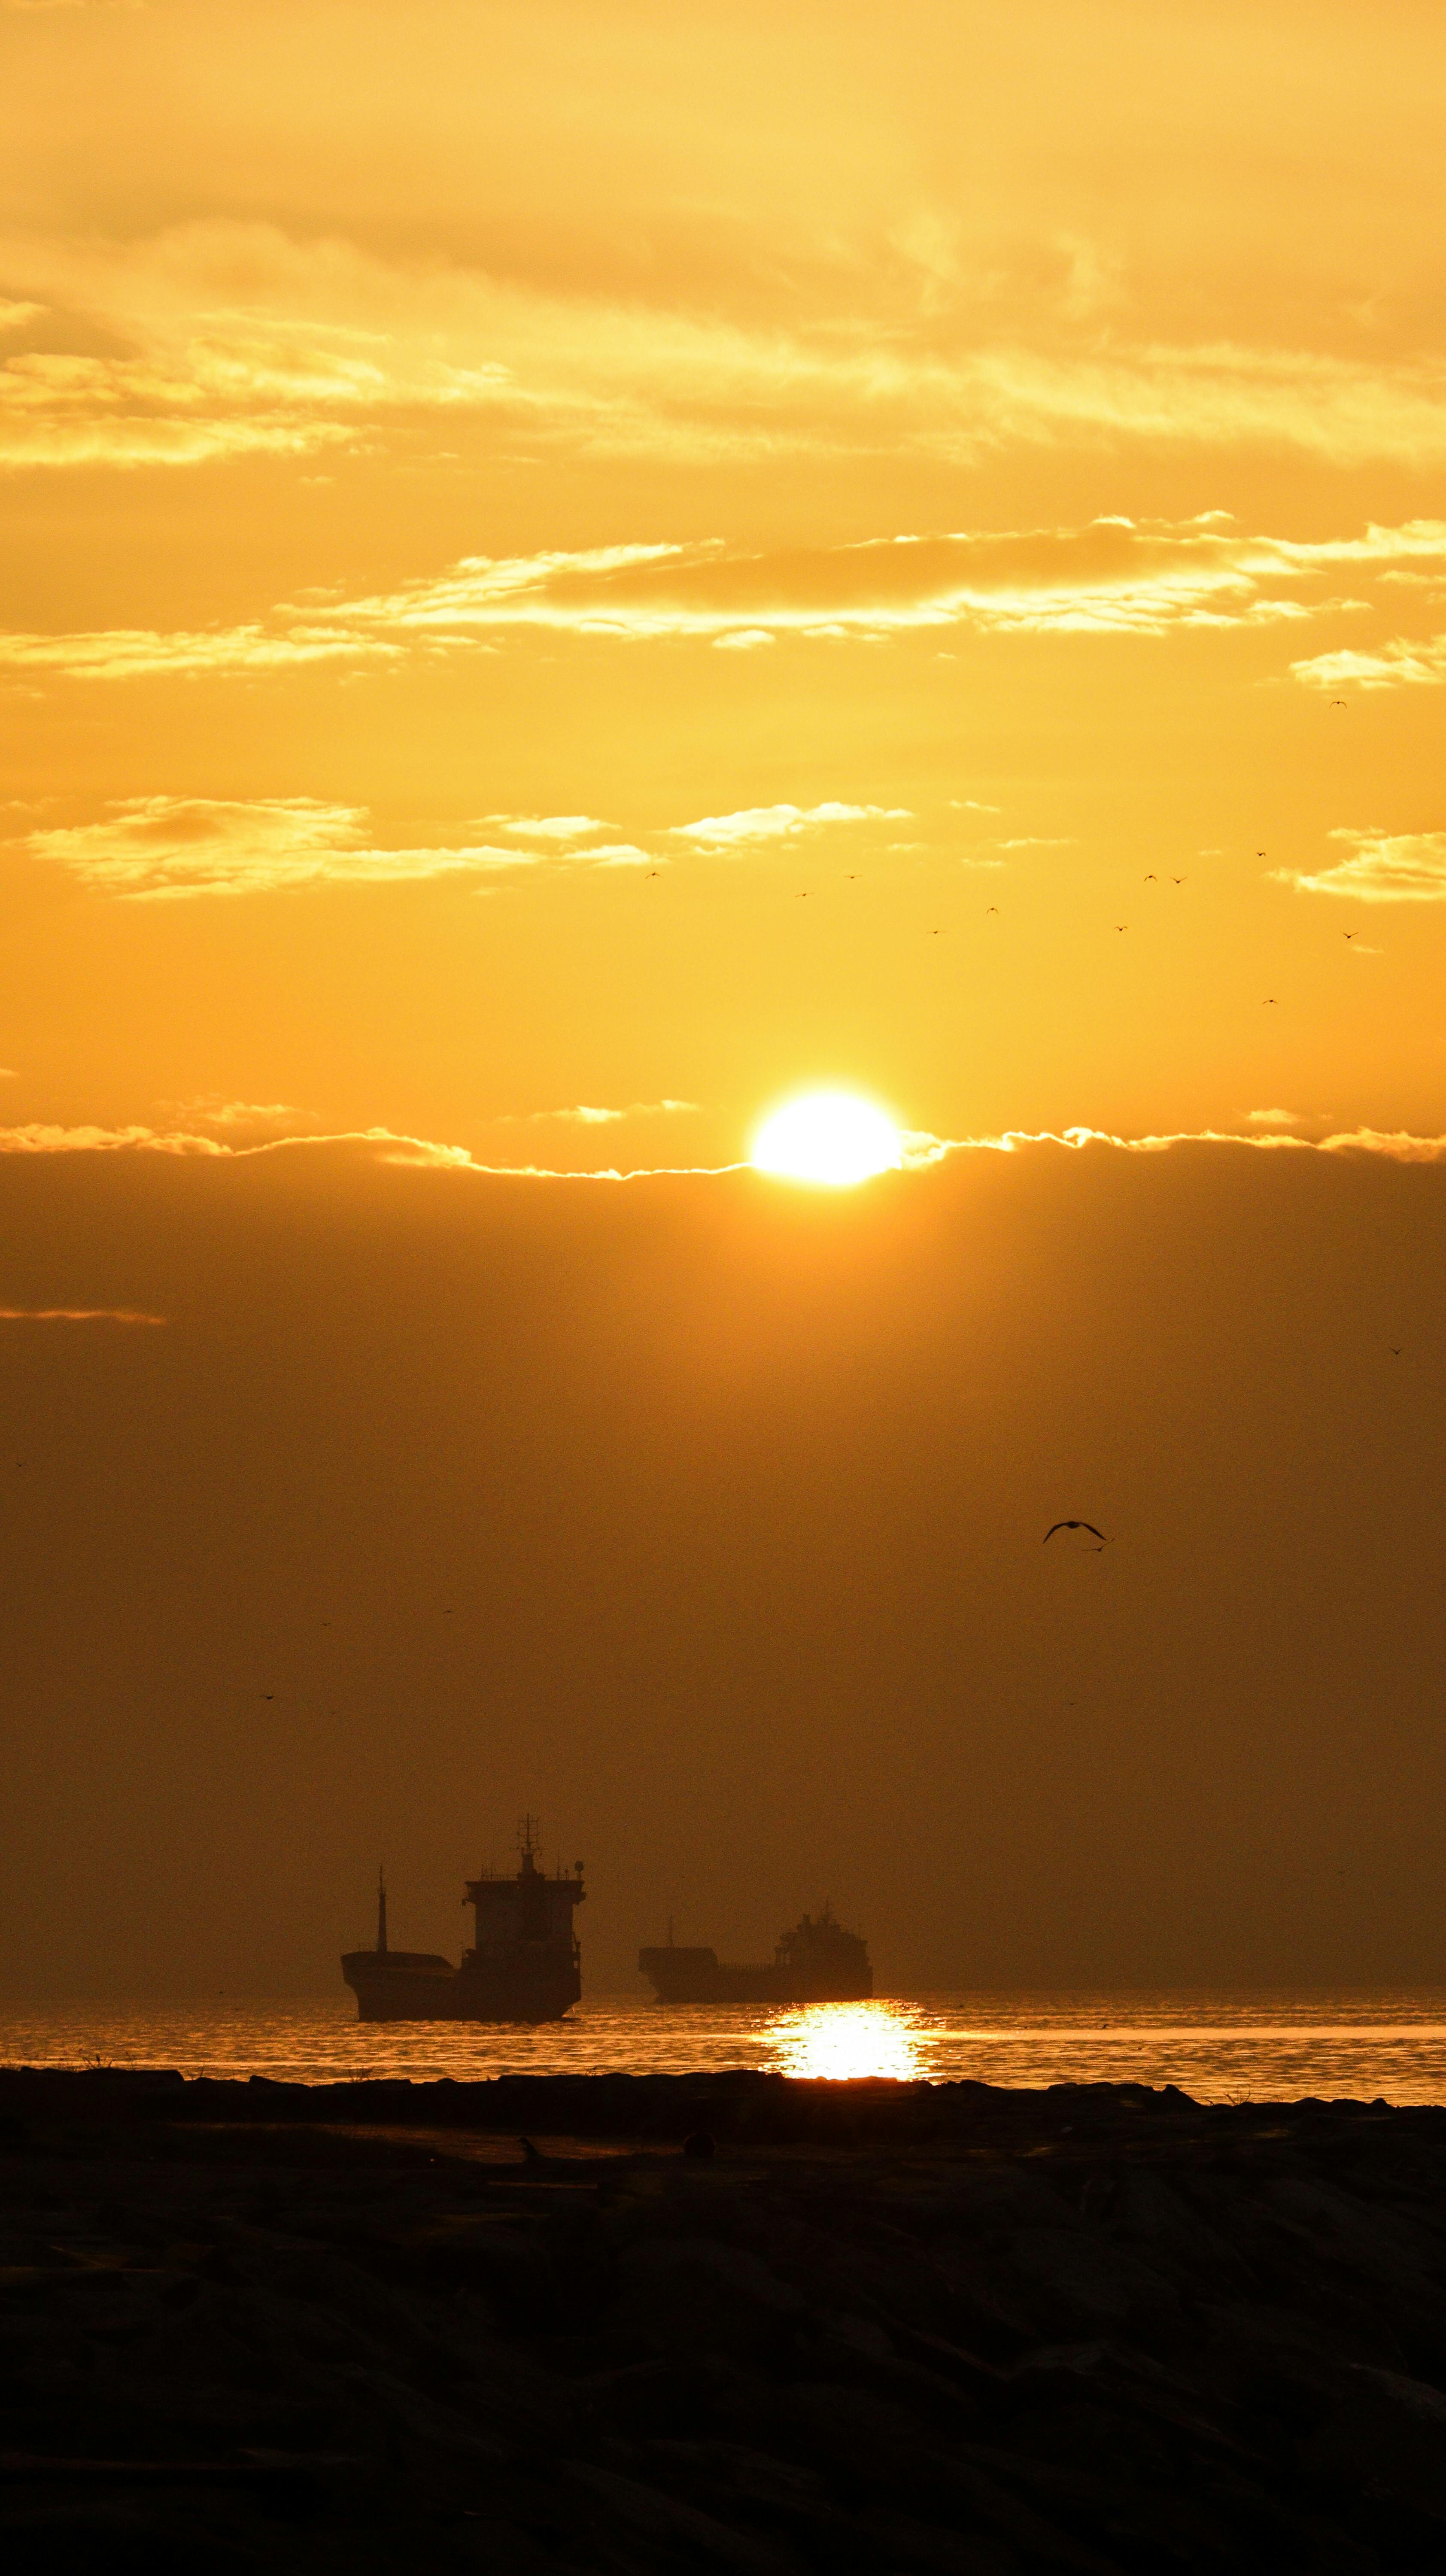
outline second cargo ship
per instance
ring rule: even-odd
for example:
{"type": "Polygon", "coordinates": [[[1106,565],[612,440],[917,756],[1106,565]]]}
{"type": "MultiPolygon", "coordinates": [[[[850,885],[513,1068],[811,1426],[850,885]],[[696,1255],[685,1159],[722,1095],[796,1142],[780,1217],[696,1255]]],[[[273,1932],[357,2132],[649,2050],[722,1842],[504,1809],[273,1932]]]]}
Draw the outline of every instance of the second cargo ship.
{"type": "Polygon", "coordinates": [[[790,2004],[868,1999],[873,1995],[873,1974],[865,1939],[842,1928],[826,1904],[817,1918],[805,1914],[794,1929],[780,1936],[772,1963],[721,1963],[712,1947],[675,1945],[670,1935],[667,1944],[640,1949],[638,1965],[653,1983],[658,2001],[669,2004],[717,2003],[790,2004]]]}

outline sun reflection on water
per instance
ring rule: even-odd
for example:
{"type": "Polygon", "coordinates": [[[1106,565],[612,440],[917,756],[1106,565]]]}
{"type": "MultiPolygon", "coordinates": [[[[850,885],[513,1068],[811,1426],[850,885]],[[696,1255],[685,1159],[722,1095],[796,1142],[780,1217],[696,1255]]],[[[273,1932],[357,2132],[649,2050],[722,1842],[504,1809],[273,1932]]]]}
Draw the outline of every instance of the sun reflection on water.
{"type": "Polygon", "coordinates": [[[923,2072],[918,2035],[905,2008],[884,2001],[816,2004],[781,2017],[770,2032],[777,2070],[791,2077],[842,2081],[870,2077],[913,2079],[923,2072]]]}

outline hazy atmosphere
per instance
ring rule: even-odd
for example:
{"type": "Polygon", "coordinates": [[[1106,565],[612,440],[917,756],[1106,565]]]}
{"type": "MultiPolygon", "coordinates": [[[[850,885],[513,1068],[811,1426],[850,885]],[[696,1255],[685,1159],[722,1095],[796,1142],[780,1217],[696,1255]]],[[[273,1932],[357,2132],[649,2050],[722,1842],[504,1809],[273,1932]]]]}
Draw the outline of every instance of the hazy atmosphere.
{"type": "Polygon", "coordinates": [[[330,1992],[386,1862],[397,1940],[456,1955],[462,1883],[537,1811],[548,1861],[586,1859],[585,1987],[613,1993],[665,1929],[749,1959],[824,1897],[869,1933],[880,1994],[1007,1984],[1322,1983],[1440,1977],[1446,1836],[1442,1457],[1446,1418],[1446,559],[1441,136],[1446,30],[1437,7],[898,6],[317,0],[0,5],[0,1489],[6,1802],[0,1981],[17,1996],[330,1992]],[[819,1086],[885,1114],[887,1167],[850,1188],[753,1167],[759,1122],[819,1086]]]}

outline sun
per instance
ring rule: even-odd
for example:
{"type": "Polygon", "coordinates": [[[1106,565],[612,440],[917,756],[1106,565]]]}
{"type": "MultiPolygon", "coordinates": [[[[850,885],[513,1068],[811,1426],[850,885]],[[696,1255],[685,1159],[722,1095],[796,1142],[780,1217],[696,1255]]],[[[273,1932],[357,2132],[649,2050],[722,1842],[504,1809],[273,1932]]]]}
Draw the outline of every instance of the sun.
{"type": "Polygon", "coordinates": [[[901,1133],[883,1110],[855,1094],[835,1089],[819,1089],[790,1100],[766,1118],[753,1138],[750,1158],[754,1169],[769,1175],[829,1187],[848,1187],[884,1171],[901,1168],[903,1154],[901,1133]]]}

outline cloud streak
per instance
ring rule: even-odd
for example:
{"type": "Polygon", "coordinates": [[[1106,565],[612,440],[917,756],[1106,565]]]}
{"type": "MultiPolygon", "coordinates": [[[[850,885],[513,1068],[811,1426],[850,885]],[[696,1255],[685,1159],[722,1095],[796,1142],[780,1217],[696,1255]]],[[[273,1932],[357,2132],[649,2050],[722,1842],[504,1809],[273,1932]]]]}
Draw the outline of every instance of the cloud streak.
{"type": "MultiPolygon", "coordinates": [[[[1181,521],[1104,518],[1087,524],[1018,531],[897,535],[841,546],[745,553],[719,540],[621,545],[511,557],[472,556],[384,593],[280,603],[264,618],[212,629],[0,633],[0,672],[91,681],[276,675],[340,663],[381,670],[413,657],[495,649],[498,637],[554,634],[601,642],[713,642],[762,632],[826,645],[954,629],[987,634],[1163,635],[1192,629],[1269,627],[1363,606],[1338,595],[1342,577],[1364,584],[1425,565],[1446,580],[1446,521],[1415,520],[1393,528],[1372,525],[1353,538],[1309,542],[1242,532],[1219,512],[1181,521]]],[[[1290,665],[1298,680],[1323,687],[1376,671],[1375,685],[1437,674],[1428,648],[1386,646],[1376,653],[1330,654],[1290,665]]],[[[547,839],[598,827],[588,817],[508,817],[507,828],[547,839]]]]}
{"type": "MultiPolygon", "coordinates": [[[[134,1125],[118,1128],[32,1124],[0,1129],[0,1155],[129,1154],[234,1161],[347,1149],[365,1151],[381,1163],[485,1178],[573,1183],[624,1182],[679,1178],[715,1179],[754,1169],[745,1159],[719,1165],[614,1167],[580,1170],[541,1165],[492,1163],[475,1157],[468,1148],[375,1127],[325,1134],[290,1135],[237,1144],[204,1135],[134,1125]]],[[[1446,1163],[1446,1137],[1362,1128],[1308,1136],[1277,1131],[1249,1133],[1208,1129],[1128,1136],[1081,1125],[1062,1129],[942,1138],[925,1131],[903,1131],[902,1173],[919,1174],[962,1154],[1017,1154],[1032,1148],[1050,1148],[1076,1153],[1092,1149],[1134,1155],[1156,1155],[1191,1147],[1236,1151],[1336,1156],[1359,1155],[1407,1165],[1446,1163]]]]}
{"type": "Polygon", "coordinates": [[[646,865],[646,854],[630,844],[538,851],[493,844],[379,846],[373,839],[369,810],[307,798],[237,801],[154,796],[118,802],[101,820],[34,830],[11,845],[29,857],[61,866],[88,887],[130,900],[156,901],[268,893],[323,884],[384,885],[532,867],[547,861],[605,867],[646,865]]]}
{"type": "Polygon", "coordinates": [[[48,1324],[111,1323],[124,1326],[163,1327],[171,1320],[166,1316],[141,1310],[117,1308],[59,1307],[33,1308],[0,1306],[0,1323],[33,1323],[48,1324]]]}
{"type": "Polygon", "coordinates": [[[1283,869],[1269,872],[1276,881],[1286,883],[1301,892],[1346,897],[1369,903],[1446,902],[1446,831],[1398,834],[1341,827],[1332,831],[1327,837],[1348,847],[1349,855],[1315,872],[1283,869]]]}
{"type": "Polygon", "coordinates": [[[712,294],[689,296],[684,280],[609,279],[596,268],[554,285],[460,261],[386,259],[339,235],[298,239],[276,224],[216,217],[110,243],[74,233],[0,241],[0,264],[20,302],[49,316],[89,315],[102,333],[20,328],[0,376],[0,460],[17,470],[194,465],[241,454],[304,455],[407,439],[438,418],[564,453],[714,463],[719,459],[892,454],[967,463],[1017,447],[1269,445],[1348,466],[1378,459],[1427,469],[1446,463],[1446,370],[1430,358],[1366,359],[1310,349],[1126,335],[1072,299],[1021,330],[1017,290],[1012,329],[983,313],[961,334],[935,261],[913,259],[907,312],[898,306],[899,245],[872,262],[809,243],[731,235],[712,294]],[[756,310],[758,281],[780,280],[776,310],[756,310]]]}

